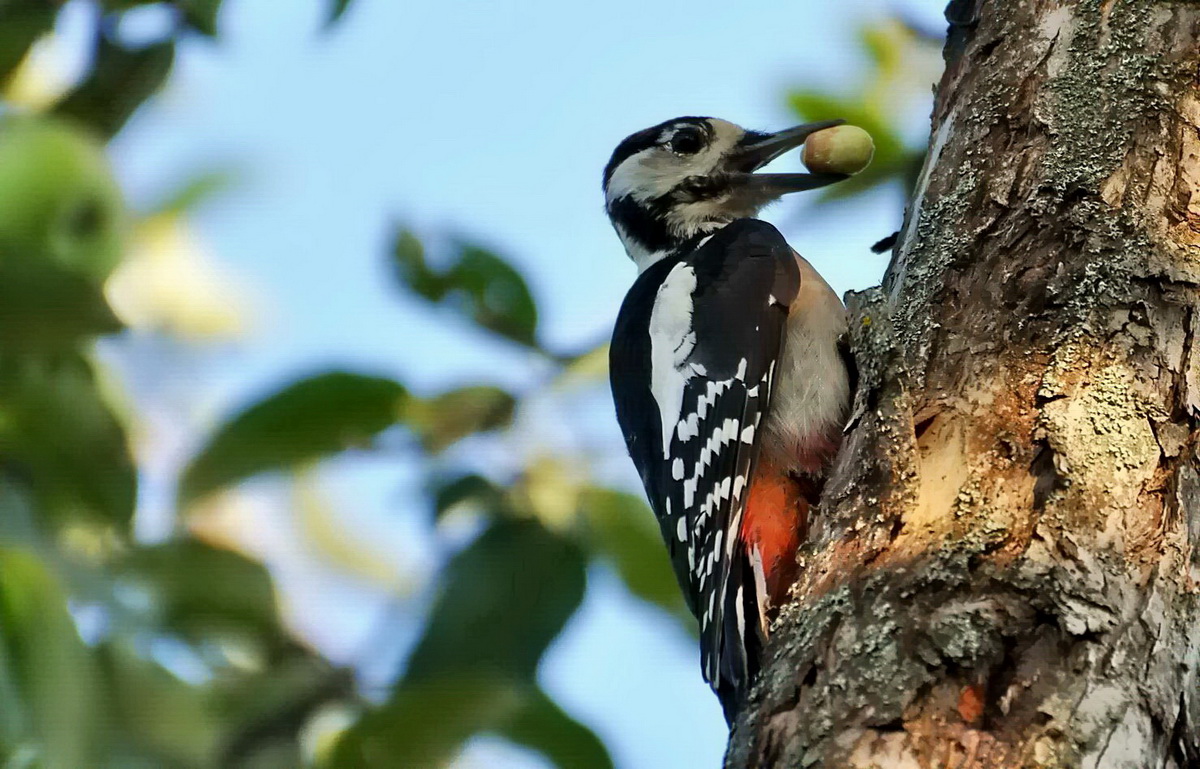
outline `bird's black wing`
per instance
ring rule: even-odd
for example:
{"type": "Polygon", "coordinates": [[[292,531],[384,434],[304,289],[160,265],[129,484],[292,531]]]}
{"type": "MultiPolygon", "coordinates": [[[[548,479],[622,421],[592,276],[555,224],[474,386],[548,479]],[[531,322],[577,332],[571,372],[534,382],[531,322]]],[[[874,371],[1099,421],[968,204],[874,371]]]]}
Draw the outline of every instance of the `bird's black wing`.
{"type": "Polygon", "coordinates": [[[799,288],[800,274],[791,250],[775,227],[759,220],[741,219],[726,226],[691,253],[659,261],[640,276],[621,307],[610,352],[611,379],[620,426],[662,530],[679,581],[700,625],[703,675],[721,697],[727,713],[746,690],[757,665],[764,596],[761,568],[750,562],[754,555],[741,546],[739,531],[759,442],[758,428],[768,409],[789,307],[799,288]]]}

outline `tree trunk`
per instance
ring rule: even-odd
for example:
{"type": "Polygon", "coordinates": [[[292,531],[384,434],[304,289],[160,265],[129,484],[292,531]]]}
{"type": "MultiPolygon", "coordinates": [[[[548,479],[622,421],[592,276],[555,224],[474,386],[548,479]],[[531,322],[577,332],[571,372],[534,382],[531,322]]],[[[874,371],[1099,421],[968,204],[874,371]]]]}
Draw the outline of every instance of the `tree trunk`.
{"type": "Polygon", "coordinates": [[[804,574],[775,628],[759,687],[735,726],[726,760],[729,767],[1200,767],[1200,328],[1200,2],[1147,0],[954,0],[946,72],[938,89],[929,154],[883,286],[850,298],[861,381],[847,440],[800,559],[804,574]]]}

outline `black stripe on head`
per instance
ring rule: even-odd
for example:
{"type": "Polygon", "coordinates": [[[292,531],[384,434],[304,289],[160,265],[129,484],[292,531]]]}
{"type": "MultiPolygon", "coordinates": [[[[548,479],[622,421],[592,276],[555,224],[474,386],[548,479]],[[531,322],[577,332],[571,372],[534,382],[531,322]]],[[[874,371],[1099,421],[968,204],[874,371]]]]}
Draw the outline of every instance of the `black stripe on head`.
{"type": "Polygon", "coordinates": [[[671,232],[669,215],[673,207],[694,203],[724,194],[729,190],[728,176],[719,175],[715,176],[697,176],[686,179],[666,195],[653,199],[640,202],[628,195],[609,201],[606,208],[610,218],[627,236],[651,253],[672,250],[681,246],[681,237],[671,232]]]}
{"type": "Polygon", "coordinates": [[[620,164],[633,155],[657,144],[667,129],[685,124],[699,126],[707,133],[711,132],[710,118],[697,116],[685,116],[671,119],[646,129],[637,132],[629,136],[620,143],[614,151],[604,170],[603,185],[606,189],[615,170],[620,164]]]}

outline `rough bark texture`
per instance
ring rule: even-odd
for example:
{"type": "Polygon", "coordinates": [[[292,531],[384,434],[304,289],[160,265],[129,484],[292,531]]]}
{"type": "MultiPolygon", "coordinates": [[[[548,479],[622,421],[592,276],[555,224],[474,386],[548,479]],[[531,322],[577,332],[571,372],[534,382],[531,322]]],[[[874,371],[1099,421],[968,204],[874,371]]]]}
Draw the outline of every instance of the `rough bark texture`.
{"type": "Polygon", "coordinates": [[[760,684],[731,736],[728,767],[1200,767],[1200,312],[1200,3],[1153,0],[955,0],[945,76],[938,88],[929,156],[883,286],[851,298],[862,377],[850,433],[805,549],[795,598],[777,624],[760,684]]]}

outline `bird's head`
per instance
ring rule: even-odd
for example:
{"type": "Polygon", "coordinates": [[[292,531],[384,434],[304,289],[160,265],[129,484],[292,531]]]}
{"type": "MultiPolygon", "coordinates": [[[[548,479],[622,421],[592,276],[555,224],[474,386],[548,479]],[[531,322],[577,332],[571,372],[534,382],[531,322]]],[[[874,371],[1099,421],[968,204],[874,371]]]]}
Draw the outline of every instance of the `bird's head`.
{"type": "Polygon", "coordinates": [[[644,269],[698,236],[713,231],[738,218],[754,216],[765,205],[790,192],[814,189],[849,177],[839,174],[784,173],[754,173],[784,153],[803,144],[808,135],[844,122],[828,121],[803,125],[775,133],[751,132],[725,120],[707,117],[679,117],[633,134],[618,145],[604,171],[605,208],[630,257],[644,269]]]}

